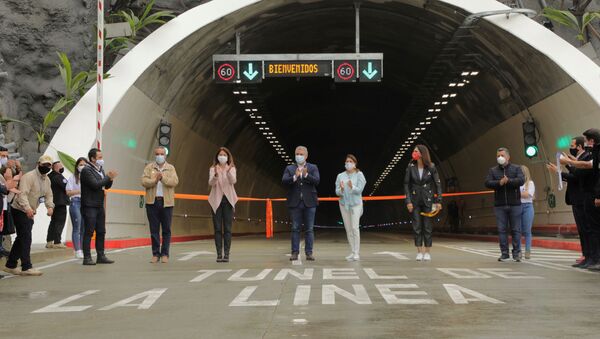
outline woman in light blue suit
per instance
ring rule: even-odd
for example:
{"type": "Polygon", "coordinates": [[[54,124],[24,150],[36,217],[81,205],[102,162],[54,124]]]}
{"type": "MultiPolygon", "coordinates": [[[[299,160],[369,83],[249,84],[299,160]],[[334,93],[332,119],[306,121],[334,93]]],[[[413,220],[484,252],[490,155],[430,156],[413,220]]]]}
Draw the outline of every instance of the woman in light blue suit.
{"type": "Polygon", "coordinates": [[[359,254],[360,244],[360,235],[359,226],[360,218],[363,213],[363,208],[362,193],[366,183],[365,175],[357,168],[357,160],[354,155],[348,154],[345,161],[345,166],[346,170],[338,175],[336,181],[336,193],[340,198],[339,204],[351,251],[350,255],[345,258],[349,261],[358,261],[360,258],[359,254]]]}

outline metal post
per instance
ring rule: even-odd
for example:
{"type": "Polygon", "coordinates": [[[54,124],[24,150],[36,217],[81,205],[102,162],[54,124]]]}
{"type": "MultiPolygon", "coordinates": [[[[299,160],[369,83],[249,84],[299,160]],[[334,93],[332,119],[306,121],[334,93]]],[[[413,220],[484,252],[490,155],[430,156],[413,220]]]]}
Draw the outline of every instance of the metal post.
{"type": "Polygon", "coordinates": [[[97,110],[96,115],[97,119],[96,126],[96,148],[101,149],[102,139],[103,109],[103,73],[104,45],[104,0],[98,0],[97,13],[97,18],[98,22],[97,25],[98,29],[97,38],[97,81],[96,85],[97,89],[97,110]]]}
{"type": "Polygon", "coordinates": [[[356,54],[360,54],[360,2],[356,1],[358,2],[355,2],[355,18],[356,38],[356,54]]]}

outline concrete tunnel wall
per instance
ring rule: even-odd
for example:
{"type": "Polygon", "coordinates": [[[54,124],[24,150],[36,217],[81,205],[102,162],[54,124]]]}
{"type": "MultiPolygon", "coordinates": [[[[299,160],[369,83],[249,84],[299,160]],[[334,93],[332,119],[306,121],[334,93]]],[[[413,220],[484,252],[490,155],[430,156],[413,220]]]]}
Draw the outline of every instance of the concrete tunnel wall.
{"type": "MultiPolygon", "coordinates": [[[[280,184],[280,172],[284,164],[275,162],[264,166],[259,154],[254,154],[249,151],[265,149],[258,145],[261,141],[244,129],[238,130],[239,139],[231,140],[227,127],[220,124],[231,112],[214,110],[213,121],[201,120],[202,130],[212,133],[200,133],[192,126],[198,126],[187,102],[169,102],[169,98],[175,97],[178,83],[190,83],[191,76],[166,72],[157,61],[186,62],[173,57],[185,49],[186,40],[191,34],[200,35],[200,39],[188,39],[187,44],[202,43],[207,46],[225,43],[217,39],[229,32],[232,37],[237,23],[259,14],[255,6],[252,11],[236,11],[261,1],[228,0],[211,2],[190,10],[167,24],[143,41],[110,71],[115,76],[105,82],[104,150],[106,155],[106,167],[119,169],[120,175],[115,184],[116,188],[140,190],[139,177],[145,163],[149,160],[156,141],[155,135],[159,120],[165,115],[173,124],[173,143],[176,150],[169,160],[177,166],[181,181],[177,192],[207,194],[207,174],[215,149],[222,144],[228,143],[237,157],[238,167],[243,168],[239,175],[237,189],[240,196],[273,197],[282,196],[284,192],[280,184]],[[163,95],[170,90],[173,95],[163,95]],[[277,176],[273,168],[279,168],[277,176]]],[[[588,105],[581,113],[581,119],[571,119],[569,130],[583,130],[599,112],[597,87],[592,89],[599,81],[594,63],[595,76],[585,75],[578,68],[590,66],[574,48],[564,42],[562,54],[553,58],[565,71],[583,85],[574,85],[548,98],[531,108],[536,113],[544,145],[553,144],[549,141],[565,127],[558,118],[564,113],[563,106],[553,103],[567,100],[588,105]],[[563,65],[566,60],[579,65],[563,65]]],[[[521,138],[501,132],[520,126],[521,117],[517,115],[491,130],[445,162],[442,167],[452,165],[454,174],[458,176],[464,190],[478,190],[493,159],[487,162],[460,161],[497,147],[492,141],[496,135],[504,135],[497,143],[513,148],[513,160],[520,163],[521,138]]],[[[57,132],[47,152],[54,155],[55,150],[60,150],[75,156],[84,155],[93,143],[94,114],[94,87],[80,101],[57,132]],[[72,140],[81,140],[76,145],[72,140]]],[[[145,237],[147,233],[145,210],[138,205],[138,197],[110,196],[108,200],[108,238],[145,237]]],[[[174,220],[174,235],[211,234],[212,228],[208,204],[204,202],[178,202],[174,220]],[[188,213],[188,218],[180,217],[188,213]]],[[[536,46],[548,53],[549,45],[561,44],[561,40],[526,18],[513,18],[510,22],[497,17],[488,20],[524,40],[546,38],[543,46],[536,46]],[[518,30],[523,24],[529,31],[525,32],[518,30]]],[[[449,0],[443,2],[473,12],[504,7],[494,1],[472,1],[449,0]]],[[[236,212],[238,219],[264,217],[264,205],[260,203],[240,203],[236,212]]],[[[238,222],[234,227],[234,232],[264,232],[264,223],[238,222]]],[[[552,223],[571,220],[565,214],[550,214],[545,222],[552,223]]],[[[537,181],[543,177],[536,167],[532,166],[539,192],[547,183],[537,181]]],[[[34,242],[44,242],[45,228],[37,226],[34,242]]],[[[39,212],[35,225],[47,225],[47,219],[39,212]]],[[[282,1],[262,1],[266,8],[281,5],[282,1]]],[[[277,205],[276,216],[288,216],[284,207],[277,205]]],[[[204,70],[211,60],[204,60],[194,65],[204,70]]],[[[409,5],[421,6],[421,1],[404,1],[409,5]]],[[[209,82],[213,80],[201,73],[198,79],[209,82]]],[[[399,215],[402,209],[400,204],[391,215],[399,215]]],[[[557,209],[564,209],[560,194],[557,209]]],[[[485,211],[488,207],[484,200],[479,211],[485,211]]]]}

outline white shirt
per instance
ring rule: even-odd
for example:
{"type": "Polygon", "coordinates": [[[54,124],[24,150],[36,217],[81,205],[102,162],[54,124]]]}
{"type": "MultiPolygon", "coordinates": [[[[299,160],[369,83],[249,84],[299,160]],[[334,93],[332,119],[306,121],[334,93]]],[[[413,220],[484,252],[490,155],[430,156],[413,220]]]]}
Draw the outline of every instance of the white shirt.
{"type": "Polygon", "coordinates": [[[419,177],[421,180],[423,176],[424,168],[418,168],[419,177]]]}
{"type": "Polygon", "coordinates": [[[535,193],[535,185],[533,181],[529,181],[528,185],[527,186],[529,187],[525,187],[525,185],[521,186],[520,188],[520,192],[522,193],[526,192],[529,194],[529,198],[521,198],[521,203],[533,203],[533,201],[535,193]]]}
{"type": "MultiPolygon", "coordinates": [[[[66,190],[69,191],[81,190],[81,185],[76,183],[76,180],[74,175],[72,175],[67,181],[66,190]]],[[[81,198],[81,194],[79,194],[71,196],[73,198],[81,198]]]]}
{"type": "MultiPolygon", "coordinates": [[[[164,197],[163,188],[163,186],[162,181],[158,181],[156,188],[157,187],[156,193],[156,197],[164,197]]],[[[156,167],[153,169],[157,170],[162,173],[164,171],[164,167],[162,168],[158,168],[156,167]]]]}

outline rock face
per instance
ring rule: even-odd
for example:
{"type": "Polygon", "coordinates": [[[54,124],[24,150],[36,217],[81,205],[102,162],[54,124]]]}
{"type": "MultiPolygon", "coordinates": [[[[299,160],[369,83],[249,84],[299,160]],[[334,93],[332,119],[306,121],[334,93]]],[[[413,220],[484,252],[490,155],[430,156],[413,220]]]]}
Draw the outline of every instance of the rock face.
{"type": "MultiPolygon", "coordinates": [[[[34,125],[39,125],[45,114],[65,90],[56,65],[58,60],[56,51],[66,52],[71,61],[74,72],[93,69],[95,60],[95,36],[96,8],[94,0],[0,0],[0,116],[22,120],[34,125]]],[[[25,159],[25,168],[31,168],[39,156],[35,134],[30,128],[19,124],[9,123],[6,132],[6,142],[14,141],[17,145],[17,150],[25,159]]],[[[171,9],[177,14],[211,0],[156,0],[155,9],[171,9]]],[[[575,40],[573,31],[555,25],[555,32],[576,46],[580,44],[575,40]]],[[[121,4],[125,3],[135,8],[141,8],[148,0],[106,0],[107,5],[121,4]]],[[[540,11],[538,0],[525,0],[525,6],[540,11]]],[[[600,0],[594,0],[588,10],[600,10],[600,0]]],[[[561,0],[547,0],[549,6],[560,7],[561,0]]],[[[48,141],[61,121],[59,119],[48,133],[48,141]]],[[[592,39],[595,50],[600,52],[600,44],[596,39],[592,39]]],[[[566,0],[565,7],[569,6],[571,1],[566,0]]],[[[596,22],[595,27],[600,31],[600,27],[596,22]]]]}

